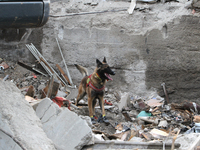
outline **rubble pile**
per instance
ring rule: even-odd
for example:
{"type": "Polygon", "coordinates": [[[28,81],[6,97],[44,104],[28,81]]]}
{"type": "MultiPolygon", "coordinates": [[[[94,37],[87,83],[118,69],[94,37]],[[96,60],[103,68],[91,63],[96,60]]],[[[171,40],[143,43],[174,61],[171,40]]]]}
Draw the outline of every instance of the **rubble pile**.
{"type": "MultiPolygon", "coordinates": [[[[100,106],[97,104],[95,108],[98,124],[91,124],[88,111],[87,100],[86,98],[80,101],[80,106],[78,107],[74,105],[75,100],[77,93],[77,89],[73,87],[63,85],[54,75],[50,77],[37,71],[37,72],[32,71],[21,65],[23,62],[17,63],[9,62],[5,60],[1,59],[0,66],[0,80],[13,82],[24,96],[26,101],[34,108],[43,125],[43,129],[47,135],[54,143],[57,148],[63,149],[67,146],[61,144],[64,143],[65,139],[69,137],[68,142],[71,138],[67,134],[71,135],[76,134],[80,137],[79,142],[71,144],[71,148],[78,149],[86,149],[90,148],[97,149],[101,148],[106,150],[105,145],[118,149],[119,147],[124,148],[150,148],[159,149],[165,145],[166,149],[189,149],[181,141],[180,139],[192,134],[195,139],[199,139],[200,125],[200,116],[198,115],[200,110],[200,105],[189,101],[183,101],[181,104],[173,103],[166,99],[155,94],[146,98],[138,97],[140,96],[131,95],[127,92],[115,91],[114,93],[110,93],[108,89],[105,89],[105,105],[106,115],[110,123],[108,125],[101,122],[101,113],[100,106]],[[55,132],[61,136],[54,136],[55,132]],[[87,124],[83,123],[82,120],[86,120],[87,124]],[[62,139],[63,135],[67,136],[63,139],[62,139]],[[80,124],[85,124],[84,127],[80,124]],[[43,114],[48,113],[47,116],[43,114]],[[71,127],[75,127],[76,124],[76,129],[71,127]],[[81,133],[83,130],[86,132],[81,133]],[[74,116],[71,118],[68,116],[74,116]],[[57,140],[59,137],[60,141],[57,140]]],[[[193,144],[193,148],[198,146],[198,140],[196,145],[193,144]]],[[[167,95],[167,90],[163,92],[167,95]]],[[[186,144],[190,146],[191,142],[186,144]]]]}

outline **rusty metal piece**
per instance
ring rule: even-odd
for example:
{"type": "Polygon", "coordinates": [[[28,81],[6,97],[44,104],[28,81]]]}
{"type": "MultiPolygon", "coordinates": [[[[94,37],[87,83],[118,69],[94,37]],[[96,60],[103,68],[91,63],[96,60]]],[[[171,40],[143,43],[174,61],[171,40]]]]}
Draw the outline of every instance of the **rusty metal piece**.
{"type": "Polygon", "coordinates": [[[165,83],[162,83],[161,85],[163,88],[167,102],[168,105],[169,103],[169,98],[165,87],[165,83]]]}
{"type": "Polygon", "coordinates": [[[132,120],[127,112],[122,112],[122,113],[124,116],[127,122],[128,121],[132,121],[132,120]]]}
{"type": "Polygon", "coordinates": [[[28,65],[21,61],[18,61],[18,64],[23,67],[26,68],[26,69],[36,73],[43,74],[41,75],[47,76],[47,75],[37,69],[34,68],[28,65]]]}
{"type": "Polygon", "coordinates": [[[65,78],[70,85],[71,85],[71,83],[69,79],[65,73],[62,69],[57,63],[56,65],[57,67],[64,78],[64,80],[65,78]]]}
{"type": "Polygon", "coordinates": [[[34,97],[35,93],[35,89],[33,85],[32,85],[30,86],[29,87],[27,93],[25,95],[32,97],[34,97]]]}
{"type": "Polygon", "coordinates": [[[48,92],[47,90],[47,95],[46,95],[49,99],[51,96],[53,85],[55,75],[54,73],[50,80],[49,85],[48,92]]]}
{"type": "Polygon", "coordinates": [[[42,94],[41,98],[49,97],[51,99],[55,97],[56,97],[59,87],[60,83],[60,80],[58,83],[58,80],[56,80],[55,76],[56,75],[52,76],[47,86],[42,90],[42,94]]]}

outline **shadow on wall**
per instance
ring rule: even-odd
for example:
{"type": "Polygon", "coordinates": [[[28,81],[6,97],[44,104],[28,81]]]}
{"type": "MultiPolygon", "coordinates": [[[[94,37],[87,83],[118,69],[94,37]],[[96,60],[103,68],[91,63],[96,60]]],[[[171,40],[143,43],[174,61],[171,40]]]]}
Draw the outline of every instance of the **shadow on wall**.
{"type": "Polygon", "coordinates": [[[170,23],[164,26],[164,30],[152,30],[146,39],[143,53],[143,57],[147,63],[146,78],[146,84],[147,88],[153,87],[159,90],[159,95],[165,97],[163,91],[161,84],[164,82],[171,102],[180,102],[184,100],[188,100],[198,102],[200,95],[199,91],[200,89],[200,63],[199,59],[200,55],[199,50],[199,39],[200,33],[198,32],[200,28],[199,23],[199,18],[191,16],[183,16],[180,20],[179,24],[170,23]],[[163,37],[163,31],[166,34],[163,37]]]}
{"type": "Polygon", "coordinates": [[[0,40],[4,41],[5,42],[20,42],[27,33],[27,29],[4,29],[0,30],[0,40]]]}
{"type": "Polygon", "coordinates": [[[6,60],[16,61],[21,60],[28,62],[30,62],[30,63],[35,61],[35,59],[32,55],[28,50],[25,45],[27,43],[33,43],[41,52],[41,44],[43,37],[43,33],[42,28],[32,29],[28,29],[22,28],[24,29],[0,29],[0,45],[1,53],[0,57],[5,59],[6,60]]]}

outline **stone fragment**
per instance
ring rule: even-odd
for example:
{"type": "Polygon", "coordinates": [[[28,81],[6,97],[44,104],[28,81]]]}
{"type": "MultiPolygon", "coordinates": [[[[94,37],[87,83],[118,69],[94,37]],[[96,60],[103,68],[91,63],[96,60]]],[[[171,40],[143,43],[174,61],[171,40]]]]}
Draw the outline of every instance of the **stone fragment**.
{"type": "Polygon", "coordinates": [[[70,89],[70,93],[66,98],[66,99],[71,100],[76,98],[78,94],[78,89],[77,88],[75,89],[70,89]]]}
{"type": "Polygon", "coordinates": [[[165,120],[161,120],[158,125],[158,127],[163,127],[164,128],[168,127],[168,122],[165,120]]]}
{"type": "Polygon", "coordinates": [[[81,119],[78,115],[73,112],[72,112],[66,108],[59,108],[59,106],[51,101],[49,98],[45,98],[38,106],[36,109],[36,113],[41,120],[43,124],[43,128],[49,138],[54,142],[55,146],[58,150],[75,149],[79,150],[80,149],[85,145],[93,143],[92,140],[92,131],[85,120],[81,119]]]}
{"type": "Polygon", "coordinates": [[[118,103],[118,107],[121,112],[123,108],[127,106],[127,104],[131,103],[130,102],[130,98],[129,93],[125,92],[126,93],[122,93],[121,98],[121,99],[118,103]]]}

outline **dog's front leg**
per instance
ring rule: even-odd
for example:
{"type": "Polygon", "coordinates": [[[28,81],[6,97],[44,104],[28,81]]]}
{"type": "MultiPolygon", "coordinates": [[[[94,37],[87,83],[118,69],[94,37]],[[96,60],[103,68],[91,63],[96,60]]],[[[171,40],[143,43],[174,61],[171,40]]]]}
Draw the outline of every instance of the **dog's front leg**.
{"type": "Polygon", "coordinates": [[[103,96],[100,96],[99,98],[99,102],[102,113],[103,118],[105,116],[105,112],[104,105],[103,96]]]}
{"type": "Polygon", "coordinates": [[[88,103],[89,115],[92,119],[93,116],[93,112],[92,103],[92,98],[90,97],[88,97],[88,103]]]}
{"type": "Polygon", "coordinates": [[[103,96],[100,96],[99,98],[99,102],[102,112],[102,118],[103,122],[106,122],[104,123],[109,124],[109,122],[106,116],[104,107],[104,103],[103,96]]]}
{"type": "Polygon", "coordinates": [[[92,124],[95,124],[96,123],[95,119],[93,115],[94,115],[94,111],[93,107],[94,101],[93,103],[94,100],[95,99],[90,96],[88,96],[88,103],[89,115],[91,119],[92,124]]]}

